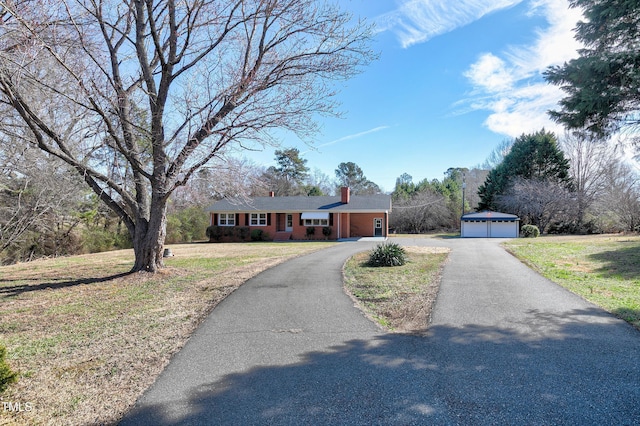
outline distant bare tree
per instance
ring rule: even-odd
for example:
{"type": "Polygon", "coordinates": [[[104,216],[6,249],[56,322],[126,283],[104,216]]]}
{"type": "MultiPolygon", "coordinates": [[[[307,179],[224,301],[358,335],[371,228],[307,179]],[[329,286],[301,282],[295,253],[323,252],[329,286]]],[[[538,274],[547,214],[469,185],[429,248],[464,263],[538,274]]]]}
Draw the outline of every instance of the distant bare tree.
{"type": "Polygon", "coordinates": [[[613,163],[621,161],[606,141],[598,140],[576,133],[568,134],[560,141],[562,149],[570,163],[570,175],[575,186],[577,205],[576,216],[579,222],[583,221],[586,213],[595,200],[606,191],[605,178],[613,163]]]}
{"type": "Polygon", "coordinates": [[[35,246],[30,255],[28,248],[18,248],[25,245],[28,235],[38,235],[40,239],[48,239],[30,245],[48,245],[48,251],[39,248],[41,254],[54,255],[68,253],[61,248],[66,245],[64,240],[71,238],[70,234],[72,230],[80,221],[77,214],[81,203],[82,189],[81,182],[78,176],[65,168],[61,168],[39,151],[11,143],[0,145],[0,254],[12,251],[14,260],[27,260],[35,255],[35,246]]]}
{"type": "Polygon", "coordinates": [[[601,194],[595,204],[594,209],[601,222],[606,221],[605,226],[605,231],[631,231],[635,232],[640,230],[640,177],[637,171],[628,165],[621,162],[611,162],[604,177],[604,187],[606,188],[601,194]]]}
{"type": "Polygon", "coordinates": [[[541,232],[545,232],[552,221],[561,221],[571,217],[572,212],[575,211],[577,203],[574,194],[569,191],[563,183],[546,180],[540,180],[516,178],[510,186],[506,193],[497,197],[496,203],[501,210],[511,212],[518,215],[524,223],[529,223],[537,226],[541,232]]]}
{"type": "Polygon", "coordinates": [[[490,170],[494,168],[500,164],[504,159],[510,151],[514,143],[514,139],[505,139],[496,146],[490,153],[483,164],[477,167],[478,168],[484,170],[490,170]]]}
{"type": "MultiPolygon", "coordinates": [[[[465,182],[466,186],[465,191],[465,204],[472,210],[476,209],[480,201],[480,198],[478,194],[478,190],[480,186],[484,183],[489,172],[486,170],[476,168],[465,171],[465,182]]],[[[466,209],[465,212],[469,212],[466,209]]]]}
{"type": "Polygon", "coordinates": [[[414,194],[410,199],[403,199],[397,200],[394,204],[392,213],[390,217],[390,226],[399,232],[416,233],[421,233],[448,226],[453,218],[450,210],[447,206],[447,199],[443,195],[427,190],[414,194]]]}
{"type": "Polygon", "coordinates": [[[72,1],[45,0],[0,0],[0,104],[11,112],[3,117],[0,130],[10,134],[19,125],[29,127],[23,141],[70,165],[109,208],[117,214],[130,232],[136,258],[132,271],[155,271],[163,266],[162,256],[166,229],[167,204],[171,194],[209,162],[232,148],[244,149],[277,142],[270,135],[271,129],[287,129],[305,140],[317,130],[313,117],[337,113],[332,80],[349,78],[375,57],[368,48],[369,30],[333,5],[317,0],[123,0],[72,1]]]}

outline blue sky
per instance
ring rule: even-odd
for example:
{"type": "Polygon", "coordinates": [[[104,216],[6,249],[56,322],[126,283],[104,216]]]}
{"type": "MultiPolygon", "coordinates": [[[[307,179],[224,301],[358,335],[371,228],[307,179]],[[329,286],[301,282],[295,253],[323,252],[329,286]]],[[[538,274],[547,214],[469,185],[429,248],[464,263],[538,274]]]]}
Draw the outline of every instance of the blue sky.
{"type": "MultiPolygon", "coordinates": [[[[550,65],[557,65],[577,56],[578,43],[573,39],[573,28],[581,16],[579,10],[569,8],[565,0],[342,0],[340,4],[355,15],[376,24],[373,48],[381,55],[364,72],[343,84],[338,98],[345,117],[321,119],[322,133],[316,136],[314,146],[310,147],[293,137],[283,137],[281,148],[298,147],[312,170],[317,169],[332,178],[339,163],[351,161],[359,165],[367,177],[388,192],[393,190],[396,178],[406,172],[417,182],[425,178],[441,180],[449,167],[472,167],[480,164],[501,141],[545,128],[561,135],[564,131],[549,120],[546,111],[555,107],[562,94],[559,88],[546,84],[541,74],[550,65]]],[[[263,152],[247,153],[246,158],[258,164],[273,165],[275,148],[267,148],[263,152]]]]}

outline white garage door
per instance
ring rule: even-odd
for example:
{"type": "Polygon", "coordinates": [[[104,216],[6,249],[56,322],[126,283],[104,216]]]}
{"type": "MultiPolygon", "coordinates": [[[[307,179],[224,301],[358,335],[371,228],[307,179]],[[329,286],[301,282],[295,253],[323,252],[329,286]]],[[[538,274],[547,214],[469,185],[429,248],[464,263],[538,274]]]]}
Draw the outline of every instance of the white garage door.
{"type": "Polygon", "coordinates": [[[463,223],[464,229],[463,236],[466,237],[486,238],[488,235],[488,225],[487,221],[484,220],[480,221],[464,221],[463,223]]]}
{"type": "Polygon", "coordinates": [[[517,237],[518,232],[517,223],[513,221],[492,221],[490,228],[490,236],[496,238],[513,238],[517,237]]]}

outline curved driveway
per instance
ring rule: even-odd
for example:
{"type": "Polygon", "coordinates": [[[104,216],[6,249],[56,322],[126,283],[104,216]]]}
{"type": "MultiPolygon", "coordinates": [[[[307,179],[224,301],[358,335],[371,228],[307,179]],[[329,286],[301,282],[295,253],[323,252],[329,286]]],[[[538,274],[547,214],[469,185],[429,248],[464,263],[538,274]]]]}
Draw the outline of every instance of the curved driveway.
{"type": "Polygon", "coordinates": [[[498,246],[499,240],[477,239],[393,239],[404,245],[437,245],[451,247],[428,336],[423,337],[385,333],[364,317],[342,291],[341,267],[351,254],[373,248],[373,242],[347,242],[288,262],[266,271],[243,285],[217,307],[123,421],[122,425],[322,425],[333,424],[366,425],[412,424],[449,425],[529,424],[534,425],[640,425],[640,332],[531,271],[498,246]]]}

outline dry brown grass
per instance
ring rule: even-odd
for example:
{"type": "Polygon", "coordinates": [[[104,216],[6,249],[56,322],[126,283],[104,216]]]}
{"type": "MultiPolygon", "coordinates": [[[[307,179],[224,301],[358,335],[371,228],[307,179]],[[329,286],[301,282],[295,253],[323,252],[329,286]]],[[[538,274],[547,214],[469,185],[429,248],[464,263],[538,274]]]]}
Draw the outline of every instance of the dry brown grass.
{"type": "Polygon", "coordinates": [[[345,290],[354,298],[361,309],[369,316],[387,330],[404,333],[422,333],[426,331],[439,287],[442,267],[450,250],[449,248],[408,246],[404,248],[409,260],[405,265],[393,267],[370,267],[366,265],[369,256],[368,252],[358,254],[350,259],[345,266],[345,290]]]}
{"type": "Polygon", "coordinates": [[[195,244],[170,246],[176,257],[166,259],[167,267],[159,274],[126,274],[132,265],[133,255],[129,250],[39,261],[0,268],[0,341],[7,347],[9,364],[20,373],[19,381],[4,394],[2,402],[19,403],[28,410],[17,413],[0,407],[0,424],[88,425],[114,423],[121,417],[164,368],[172,355],[182,347],[190,335],[216,304],[244,282],[262,271],[295,256],[326,247],[332,243],[195,244]]]}

